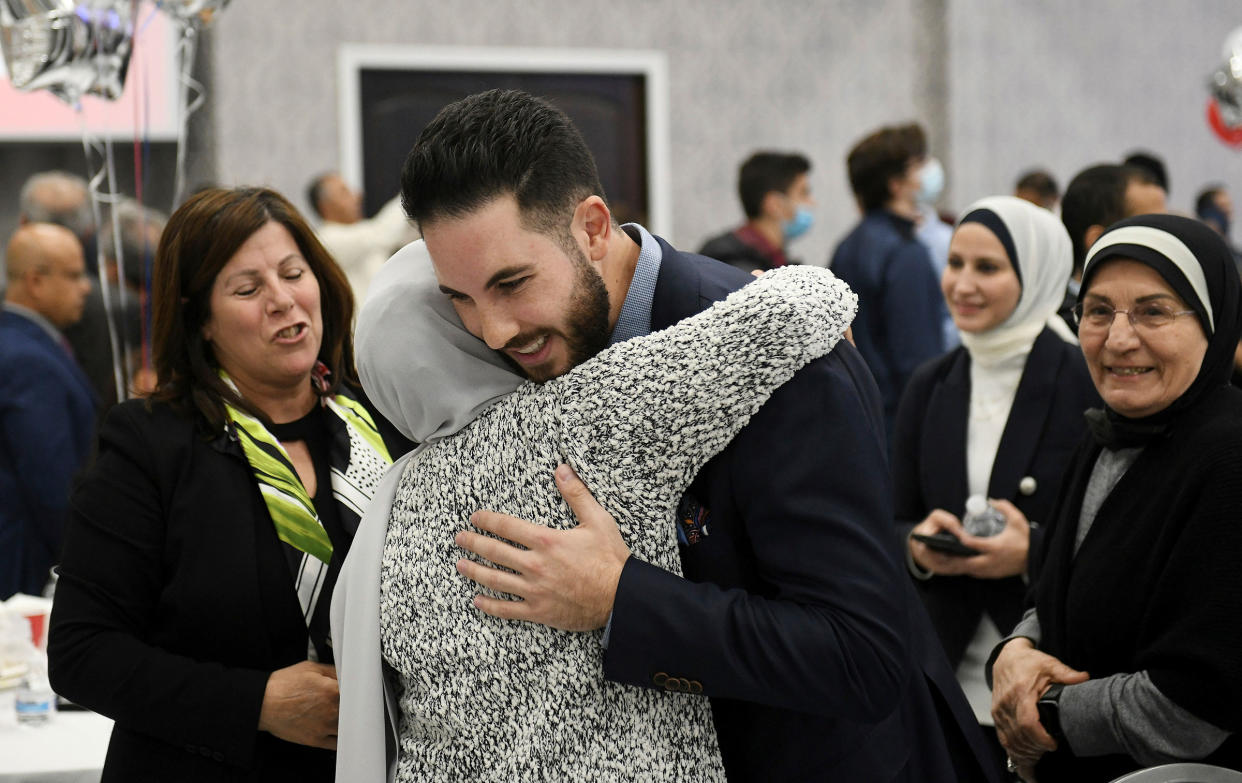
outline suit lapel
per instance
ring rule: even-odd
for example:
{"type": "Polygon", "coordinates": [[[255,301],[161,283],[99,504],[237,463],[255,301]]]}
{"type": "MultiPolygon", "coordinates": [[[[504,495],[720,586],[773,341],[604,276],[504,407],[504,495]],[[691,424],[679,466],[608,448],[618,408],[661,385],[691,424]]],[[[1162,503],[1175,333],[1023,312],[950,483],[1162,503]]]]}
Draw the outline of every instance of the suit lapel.
{"type": "Polygon", "coordinates": [[[934,505],[961,515],[968,492],[966,450],[966,432],[970,398],[969,355],[963,349],[950,366],[942,383],[937,384],[928,401],[924,420],[925,432],[921,440],[923,452],[919,457],[923,475],[921,480],[927,497],[934,505]]]}
{"type": "Polygon", "coordinates": [[[662,239],[656,237],[662,252],[660,268],[652,304],[651,323],[653,331],[661,330],[702,310],[700,299],[701,277],[693,262],[662,239]]]}
{"type": "Polygon", "coordinates": [[[1029,470],[1055,396],[1058,374],[1063,357],[1058,345],[1060,338],[1046,328],[1037,338],[1028,357],[1000,443],[991,474],[988,490],[991,497],[1004,498],[1017,498],[1018,483],[1029,470]]]}

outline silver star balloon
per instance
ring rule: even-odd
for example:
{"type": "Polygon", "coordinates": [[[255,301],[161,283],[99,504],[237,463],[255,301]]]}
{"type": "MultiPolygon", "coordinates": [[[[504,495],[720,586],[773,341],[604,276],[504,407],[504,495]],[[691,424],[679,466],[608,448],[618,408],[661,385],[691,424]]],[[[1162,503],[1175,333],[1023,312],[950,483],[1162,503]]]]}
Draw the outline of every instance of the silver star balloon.
{"type": "Polygon", "coordinates": [[[132,50],[133,25],[131,15],[132,4],[125,0],[0,0],[0,43],[11,82],[16,88],[26,91],[45,89],[73,106],[88,94],[114,100],[122,94],[132,50]]]}

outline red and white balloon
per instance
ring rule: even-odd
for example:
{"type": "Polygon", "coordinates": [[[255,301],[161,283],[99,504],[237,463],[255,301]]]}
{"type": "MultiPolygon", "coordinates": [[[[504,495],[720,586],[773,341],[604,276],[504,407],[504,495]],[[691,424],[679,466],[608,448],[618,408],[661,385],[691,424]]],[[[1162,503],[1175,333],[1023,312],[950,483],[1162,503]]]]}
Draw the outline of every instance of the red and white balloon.
{"type": "Polygon", "coordinates": [[[1214,134],[1224,143],[1235,148],[1242,148],[1242,26],[1232,32],[1226,39],[1223,49],[1223,62],[1210,77],[1209,86],[1211,93],[1207,106],[1207,121],[1214,134]]]}

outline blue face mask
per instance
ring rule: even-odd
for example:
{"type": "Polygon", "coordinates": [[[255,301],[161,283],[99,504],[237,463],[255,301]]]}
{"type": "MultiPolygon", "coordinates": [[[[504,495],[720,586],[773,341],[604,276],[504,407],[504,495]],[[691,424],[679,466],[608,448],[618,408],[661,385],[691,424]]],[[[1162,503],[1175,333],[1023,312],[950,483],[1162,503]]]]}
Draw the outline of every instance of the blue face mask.
{"type": "Polygon", "coordinates": [[[782,222],[782,230],[785,241],[791,241],[804,235],[813,226],[813,215],[809,209],[803,205],[799,205],[792,220],[782,222]]]}
{"type": "Polygon", "coordinates": [[[945,183],[945,174],[942,164],[935,158],[929,158],[924,165],[920,173],[920,189],[916,197],[919,204],[924,205],[932,205],[938,200],[944,191],[945,183]]]}

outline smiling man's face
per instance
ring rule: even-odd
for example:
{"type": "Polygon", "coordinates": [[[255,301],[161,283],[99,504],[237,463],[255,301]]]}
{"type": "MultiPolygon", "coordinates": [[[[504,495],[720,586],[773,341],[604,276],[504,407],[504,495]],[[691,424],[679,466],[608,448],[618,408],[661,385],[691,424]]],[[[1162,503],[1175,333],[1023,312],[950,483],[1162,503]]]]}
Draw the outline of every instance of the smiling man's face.
{"type": "Polygon", "coordinates": [[[560,376],[606,347],[610,331],[608,294],[603,279],[580,248],[523,225],[516,200],[510,195],[499,196],[464,217],[442,218],[421,227],[442,291],[448,296],[467,330],[504,356],[532,380],[541,382],[560,376]]]}

